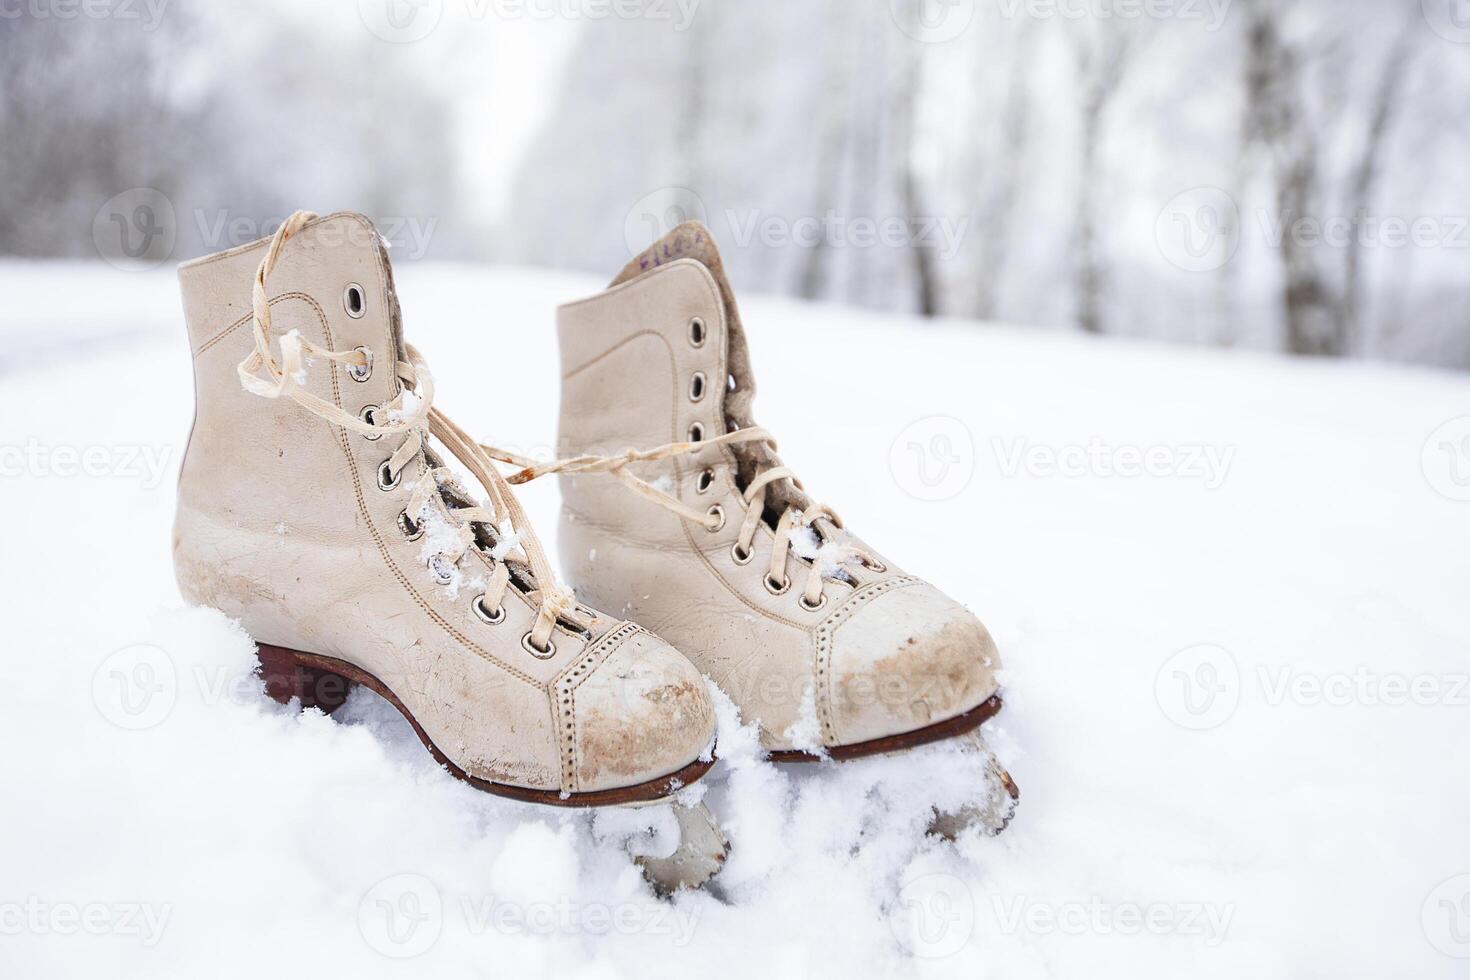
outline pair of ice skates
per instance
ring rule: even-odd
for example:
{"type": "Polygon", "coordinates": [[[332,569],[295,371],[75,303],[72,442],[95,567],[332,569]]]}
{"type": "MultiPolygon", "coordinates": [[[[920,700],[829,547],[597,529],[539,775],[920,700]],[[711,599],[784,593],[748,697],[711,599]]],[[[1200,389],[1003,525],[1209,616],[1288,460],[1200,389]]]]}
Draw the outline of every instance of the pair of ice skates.
{"type": "MultiPolygon", "coordinates": [[[[405,335],[388,256],[373,225],[360,215],[296,213],[270,238],[185,264],[180,273],[196,383],[196,416],[180,480],[173,553],[184,598],[236,616],[257,641],[268,693],[332,712],[359,683],[394,703],[438,762],[476,787],[520,800],[563,806],[634,805],[667,800],[713,766],[714,713],[706,676],[729,695],[775,760],[847,759],[973,734],[1000,706],[997,651],[983,625],[960,605],[880,555],[807,494],[751,414],[754,386],[741,318],[707,229],[687,222],[628,265],[604,293],[558,310],[562,366],[561,461],[542,466],[479,444],[435,407],[431,373],[405,335]],[[562,480],[561,560],[578,596],[563,588],[509,485],[553,472],[562,480]],[[468,489],[448,457],[481,486],[468,489]],[[496,462],[522,467],[507,479],[496,462]]],[[[673,857],[644,865],[660,888],[697,884],[719,869],[726,843],[705,808],[676,807],[684,837],[673,857]]]]}

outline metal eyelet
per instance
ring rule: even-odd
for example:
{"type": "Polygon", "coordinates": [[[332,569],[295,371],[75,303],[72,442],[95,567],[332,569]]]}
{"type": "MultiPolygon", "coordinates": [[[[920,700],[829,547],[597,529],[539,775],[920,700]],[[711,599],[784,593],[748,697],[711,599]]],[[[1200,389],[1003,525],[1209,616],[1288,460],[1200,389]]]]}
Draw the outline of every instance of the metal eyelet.
{"type": "Polygon", "coordinates": [[[361,366],[350,363],[347,368],[349,376],[356,382],[362,383],[368,381],[372,375],[373,365],[373,355],[370,349],[364,346],[358,346],[355,351],[363,354],[366,359],[366,364],[361,366]]]}
{"type": "Polygon", "coordinates": [[[442,555],[434,555],[427,560],[426,564],[437,582],[442,585],[447,585],[453,582],[455,578],[454,566],[445,560],[442,555]]]}
{"type": "Polygon", "coordinates": [[[488,625],[497,625],[503,622],[507,616],[503,605],[496,608],[493,613],[485,609],[484,602],[486,597],[483,593],[475,599],[472,605],[473,610],[479,619],[488,625]]]}
{"type": "MultiPolygon", "coordinates": [[[[376,413],[380,410],[377,405],[370,404],[365,406],[360,413],[360,418],[364,421],[371,425],[376,425],[376,413]]],[[[361,433],[362,438],[368,441],[376,441],[382,438],[382,433],[361,433]]]]}
{"type": "Polygon", "coordinates": [[[876,573],[885,573],[888,569],[886,564],[878,560],[865,557],[861,562],[865,568],[876,573]]]}
{"type": "Polygon", "coordinates": [[[780,582],[774,582],[771,575],[768,573],[763,578],[763,583],[767,591],[773,595],[781,595],[790,589],[791,582],[789,577],[785,578],[780,582]]]}
{"type": "Polygon", "coordinates": [[[402,472],[393,475],[390,468],[391,460],[384,460],[377,470],[377,484],[379,489],[386,492],[394,490],[400,485],[402,478],[402,472]]]}
{"type": "Polygon", "coordinates": [[[360,318],[365,314],[366,306],[366,296],[363,287],[356,283],[349,283],[344,290],[343,297],[344,308],[349,317],[356,319],[360,318]]]}
{"type": "Polygon", "coordinates": [[[696,372],[691,379],[689,398],[693,402],[699,402],[704,396],[706,392],[706,376],[701,372],[696,372]]]}
{"type": "Polygon", "coordinates": [[[553,658],[556,652],[556,644],[548,639],[547,648],[543,650],[536,647],[532,641],[532,634],[528,632],[521,638],[521,644],[524,649],[537,659],[546,660],[553,658]]]}
{"type": "Polygon", "coordinates": [[[696,492],[702,494],[708,491],[714,482],[715,476],[713,469],[706,469],[700,473],[696,481],[696,492]]]}
{"type": "Polygon", "coordinates": [[[747,551],[742,552],[738,541],[730,548],[731,557],[735,564],[743,566],[747,564],[752,560],[754,553],[753,548],[747,551]]]}
{"type": "Polygon", "coordinates": [[[696,316],[690,319],[690,339],[691,345],[697,348],[702,347],[707,338],[708,332],[705,322],[701,317],[696,316]]]}
{"type": "Polygon", "coordinates": [[[709,508],[708,513],[709,515],[717,518],[717,523],[713,528],[706,525],[706,529],[711,533],[717,533],[724,528],[726,521],[725,511],[721,505],[715,504],[709,508]]]}
{"type": "Polygon", "coordinates": [[[423,527],[418,523],[409,518],[406,510],[399,513],[397,521],[400,530],[408,541],[414,541],[419,539],[423,535],[424,531],[423,527]]]}
{"type": "Polygon", "coordinates": [[[705,432],[703,424],[696,421],[690,425],[688,433],[688,441],[693,442],[699,442],[703,440],[705,432]]]}
{"type": "Polygon", "coordinates": [[[808,603],[804,594],[799,599],[799,604],[805,611],[817,611],[826,605],[827,601],[826,593],[822,593],[816,603],[808,603]]]}

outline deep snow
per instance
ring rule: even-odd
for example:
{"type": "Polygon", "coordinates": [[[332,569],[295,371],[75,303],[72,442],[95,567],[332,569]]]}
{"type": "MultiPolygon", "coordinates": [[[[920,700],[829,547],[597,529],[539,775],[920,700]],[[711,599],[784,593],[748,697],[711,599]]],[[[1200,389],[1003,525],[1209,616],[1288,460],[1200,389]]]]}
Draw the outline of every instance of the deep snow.
{"type": "MultiPolygon", "coordinates": [[[[754,758],[747,733],[724,731],[726,764],[708,795],[736,846],[716,891],[654,900],[622,849],[628,820],[548,812],[477,794],[436,769],[386,703],[361,693],[334,719],[278,709],[250,683],[251,643],[217,613],[181,609],[168,557],[173,481],[190,417],[191,380],[171,273],[0,264],[0,482],[8,516],[0,581],[10,639],[0,703],[0,967],[6,976],[237,976],[318,971],[367,976],[783,976],[1148,977],[1465,976],[1470,957],[1470,654],[1470,470],[1470,378],[1422,370],[1298,362],[1001,328],[931,325],[785,301],[745,300],[760,389],[757,411],[809,488],[884,551],[965,601],[989,624],[1007,661],[1008,706],[991,735],[1022,787],[1022,807],[1004,836],[942,845],[917,833],[933,796],[962,793],[938,749],[904,762],[778,768],[754,758]],[[1155,475],[1115,475],[1147,461],[1155,475]]],[[[437,373],[441,406],[478,435],[530,453],[555,436],[554,304],[596,290],[592,279],[515,270],[409,265],[398,273],[409,333],[437,373]]],[[[542,535],[554,532],[555,485],[524,490],[542,535]]]]}

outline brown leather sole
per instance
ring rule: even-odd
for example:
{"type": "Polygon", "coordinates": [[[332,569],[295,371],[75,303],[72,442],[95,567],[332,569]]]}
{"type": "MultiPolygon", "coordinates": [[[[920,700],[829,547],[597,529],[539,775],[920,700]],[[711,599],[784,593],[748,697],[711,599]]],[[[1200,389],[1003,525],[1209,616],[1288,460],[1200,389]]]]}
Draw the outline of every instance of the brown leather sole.
{"type": "MultiPolygon", "coordinates": [[[[827,753],[831,759],[846,760],[906,749],[968,733],[998,713],[1004,705],[1001,696],[996,694],[969,711],[941,722],[912,731],[856,743],[828,748],[827,753]]],[[[768,753],[770,760],[780,762],[820,762],[822,757],[793,749],[789,750],[774,750],[768,753]]]]}
{"type": "Polygon", "coordinates": [[[315,707],[329,715],[344,703],[354,683],[364,685],[392,704],[408,722],[435,760],[454,776],[479,790],[521,801],[568,807],[589,807],[638,803],[662,799],[703,776],[715,761],[696,761],[672,773],[640,784],[612,789],[563,795],[557,791],[532,789],[496,783],[469,774],[457,766],[436,746],[399,698],[377,678],[346,661],[259,643],[260,676],[264,679],[267,694],[282,705],[297,697],[303,708],[315,707]]]}

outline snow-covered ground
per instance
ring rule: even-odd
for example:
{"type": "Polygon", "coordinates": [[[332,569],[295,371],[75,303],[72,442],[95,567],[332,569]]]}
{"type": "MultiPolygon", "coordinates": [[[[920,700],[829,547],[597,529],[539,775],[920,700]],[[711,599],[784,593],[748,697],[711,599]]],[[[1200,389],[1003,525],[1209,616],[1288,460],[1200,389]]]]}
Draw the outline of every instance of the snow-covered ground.
{"type": "MultiPolygon", "coordinates": [[[[9,636],[0,706],[0,972],[7,976],[258,976],[266,973],[452,977],[869,976],[1210,978],[1465,977],[1470,958],[1470,378],[1422,370],[1307,363],[998,328],[929,325],[785,301],[745,300],[760,386],[758,413],[809,487],[884,551],[965,601],[989,624],[1007,660],[1007,706],[991,736],[1022,786],[1022,807],[1005,835],[939,844],[916,831],[946,772],[936,757],[795,769],[763,763],[728,729],[711,799],[735,845],[717,889],[657,901],[629,862],[614,824],[485,797],[439,772],[386,704],[362,693],[334,719],[278,709],[250,684],[251,643],[217,613],[181,607],[169,560],[173,481],[190,418],[191,378],[171,272],[125,275],[101,266],[0,264],[0,481],[7,518],[0,584],[9,636]]],[[[478,435],[531,451],[553,440],[557,391],[552,306],[596,289],[594,279],[465,266],[414,266],[398,273],[410,336],[437,371],[441,406],[478,435]]],[[[542,534],[553,533],[556,488],[549,480],[525,492],[542,534]]]]}

